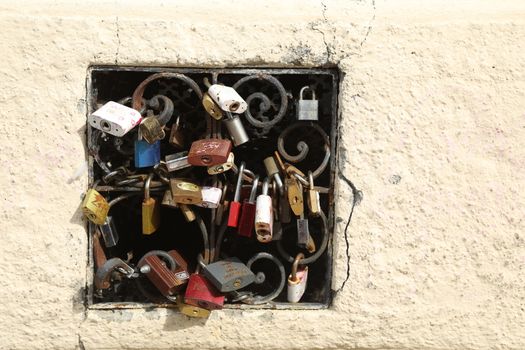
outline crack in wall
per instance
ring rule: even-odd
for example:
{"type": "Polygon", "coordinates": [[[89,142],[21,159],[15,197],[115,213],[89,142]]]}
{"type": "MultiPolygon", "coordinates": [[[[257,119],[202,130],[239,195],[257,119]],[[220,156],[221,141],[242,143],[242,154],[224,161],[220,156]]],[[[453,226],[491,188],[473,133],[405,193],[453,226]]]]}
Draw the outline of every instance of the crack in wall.
{"type": "Polygon", "coordinates": [[[115,54],[115,64],[118,64],[118,60],[121,43],[120,37],[120,33],[119,18],[120,17],[116,16],[115,24],[116,26],[116,30],[117,46],[115,54]]]}
{"type": "MultiPolygon", "coordinates": [[[[312,26],[312,30],[316,31],[322,35],[322,39],[325,46],[326,56],[326,63],[330,63],[332,58],[332,52],[329,44],[326,39],[326,35],[324,31],[320,29],[314,24],[312,26]]],[[[326,16],[327,7],[325,3],[321,1],[322,9],[322,15],[323,19],[322,23],[326,25],[330,25],[329,24],[328,20],[326,16]]]]}
{"type": "Polygon", "coordinates": [[[360,48],[362,48],[368,37],[372,29],[373,25],[374,21],[375,23],[376,13],[376,5],[375,0],[372,0],[373,13],[372,17],[369,22],[368,28],[366,33],[360,44],[360,48]]]}

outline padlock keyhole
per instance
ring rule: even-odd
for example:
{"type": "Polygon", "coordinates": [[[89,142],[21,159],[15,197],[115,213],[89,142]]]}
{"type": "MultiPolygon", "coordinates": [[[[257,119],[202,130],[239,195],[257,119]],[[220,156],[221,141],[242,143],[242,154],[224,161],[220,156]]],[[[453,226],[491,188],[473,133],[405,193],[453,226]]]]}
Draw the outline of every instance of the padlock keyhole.
{"type": "Polygon", "coordinates": [[[100,124],[102,129],[105,131],[109,131],[111,130],[111,126],[109,122],[103,120],[100,124]]]}
{"type": "Polygon", "coordinates": [[[212,163],[210,162],[212,161],[211,157],[207,156],[201,156],[201,161],[206,164],[212,163]]]}
{"type": "Polygon", "coordinates": [[[235,102],[230,105],[230,109],[231,111],[235,111],[240,107],[240,103],[239,102],[235,102]]]}

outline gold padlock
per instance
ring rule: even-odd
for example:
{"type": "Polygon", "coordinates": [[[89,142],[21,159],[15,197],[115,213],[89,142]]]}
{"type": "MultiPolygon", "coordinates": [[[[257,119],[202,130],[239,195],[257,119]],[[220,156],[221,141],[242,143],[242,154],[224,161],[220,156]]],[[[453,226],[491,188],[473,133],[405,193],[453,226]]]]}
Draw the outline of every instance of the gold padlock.
{"type": "Polygon", "coordinates": [[[159,204],[154,198],[150,197],[150,187],[151,181],[154,175],[152,172],[147,178],[144,185],[144,199],[142,205],[142,231],[144,235],[149,235],[155,232],[159,228],[160,224],[160,209],[159,204]]]}
{"type": "Polygon", "coordinates": [[[215,119],[218,120],[222,119],[224,115],[222,110],[221,109],[210,96],[207,92],[204,92],[202,100],[202,104],[207,113],[215,119]]]}
{"type": "Polygon", "coordinates": [[[109,211],[109,205],[107,201],[99,192],[94,189],[89,189],[86,194],[82,203],[82,210],[86,217],[95,224],[100,225],[104,224],[106,218],[109,211]]]}
{"type": "Polygon", "coordinates": [[[183,149],[185,146],[185,140],[184,135],[180,126],[180,115],[176,120],[176,122],[172,125],[169,139],[169,143],[174,147],[178,149],[183,149]]]}
{"type": "Polygon", "coordinates": [[[177,203],[190,204],[194,204],[202,202],[202,194],[200,186],[197,185],[191,182],[180,179],[170,179],[170,186],[173,197],[173,201],[177,203]]]}
{"type": "Polygon", "coordinates": [[[139,127],[142,137],[150,144],[154,144],[157,140],[161,140],[165,137],[165,133],[162,126],[156,116],[150,115],[144,119],[143,119],[139,127]]]}
{"type": "Polygon", "coordinates": [[[308,172],[309,182],[309,187],[308,191],[307,202],[310,214],[315,217],[319,216],[321,210],[320,205],[319,192],[315,190],[314,185],[313,179],[313,175],[311,171],[308,172]]]}
{"type": "Polygon", "coordinates": [[[207,169],[208,174],[210,175],[214,175],[226,172],[232,168],[234,164],[234,153],[230,151],[227,161],[224,163],[218,164],[213,166],[209,166],[207,169]]]}
{"type": "Polygon", "coordinates": [[[302,215],[304,211],[303,198],[303,194],[302,187],[294,177],[287,177],[285,181],[287,189],[288,201],[292,210],[296,216],[302,215]]]}
{"type": "Polygon", "coordinates": [[[205,318],[206,318],[210,315],[211,311],[203,308],[191,305],[185,304],[182,300],[182,296],[178,296],[176,301],[179,311],[183,314],[190,317],[205,318]]]}

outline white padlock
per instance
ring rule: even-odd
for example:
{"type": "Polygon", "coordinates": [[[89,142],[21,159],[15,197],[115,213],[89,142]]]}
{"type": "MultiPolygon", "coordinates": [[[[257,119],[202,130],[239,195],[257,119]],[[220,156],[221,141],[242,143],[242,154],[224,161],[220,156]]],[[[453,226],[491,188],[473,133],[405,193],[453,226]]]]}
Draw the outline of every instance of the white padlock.
{"type": "Polygon", "coordinates": [[[202,186],[204,187],[201,187],[202,198],[202,202],[194,204],[198,206],[206,208],[217,208],[219,205],[222,195],[222,191],[220,188],[214,187],[202,186]]]}
{"type": "Polygon", "coordinates": [[[88,123],[95,128],[117,137],[122,137],[136,126],[140,124],[142,117],[139,111],[136,110],[113,101],[109,101],[100,108],[91,114],[88,118],[88,123]]]}
{"type": "Polygon", "coordinates": [[[293,264],[291,273],[288,278],[287,282],[287,298],[288,302],[292,303],[296,303],[300,301],[305,292],[308,274],[308,267],[306,266],[299,268],[299,262],[304,258],[304,254],[299,253],[295,259],[293,264]]]}
{"type": "Polygon", "coordinates": [[[273,228],[273,211],[272,198],[268,194],[268,190],[270,178],[267,177],[264,181],[262,187],[262,194],[259,195],[256,200],[255,227],[256,235],[259,242],[266,243],[270,242],[272,240],[273,228]]]}
{"type": "Polygon", "coordinates": [[[226,86],[222,85],[214,84],[209,87],[208,92],[210,96],[217,104],[223,111],[239,114],[245,112],[247,108],[247,104],[243,98],[231,87],[226,86]]]}

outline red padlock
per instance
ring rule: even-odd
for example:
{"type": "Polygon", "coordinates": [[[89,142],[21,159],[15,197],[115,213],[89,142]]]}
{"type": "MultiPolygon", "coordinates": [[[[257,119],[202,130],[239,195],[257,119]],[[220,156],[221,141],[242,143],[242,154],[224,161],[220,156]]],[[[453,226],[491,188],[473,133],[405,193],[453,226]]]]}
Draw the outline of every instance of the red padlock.
{"type": "Polygon", "coordinates": [[[219,291],[203,276],[199,274],[191,274],[184,297],[184,300],[186,304],[192,305],[209,310],[215,310],[223,308],[225,297],[219,293],[219,291]]]}
{"type": "Polygon", "coordinates": [[[240,219],[238,227],[238,235],[246,237],[251,237],[253,233],[255,220],[256,209],[255,198],[256,200],[257,189],[259,181],[258,175],[254,180],[252,186],[251,192],[248,200],[243,202],[242,206],[240,219]]]}
{"type": "Polygon", "coordinates": [[[177,251],[172,250],[167,253],[173,260],[175,266],[167,266],[158,256],[162,256],[159,251],[154,251],[150,254],[146,254],[140,261],[138,265],[139,268],[159,291],[163,296],[172,296],[178,292],[188,281],[190,277],[187,268],[187,263],[177,251]]]}
{"type": "Polygon", "coordinates": [[[201,139],[193,142],[188,154],[188,163],[195,166],[211,166],[227,162],[232,146],[231,141],[224,139],[201,139]]]}
{"type": "Polygon", "coordinates": [[[238,177],[235,190],[234,196],[234,200],[230,203],[230,207],[228,219],[228,227],[238,227],[239,216],[241,208],[240,198],[242,183],[243,175],[245,167],[245,163],[241,162],[238,172],[238,177]]]}

